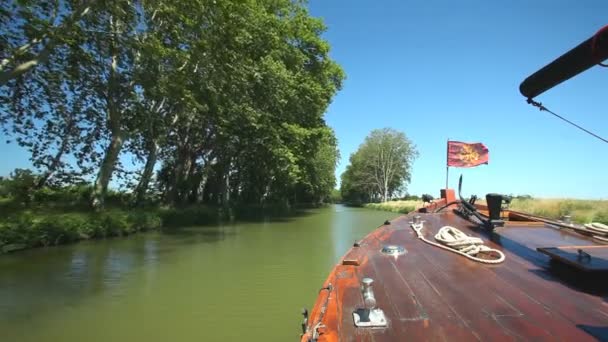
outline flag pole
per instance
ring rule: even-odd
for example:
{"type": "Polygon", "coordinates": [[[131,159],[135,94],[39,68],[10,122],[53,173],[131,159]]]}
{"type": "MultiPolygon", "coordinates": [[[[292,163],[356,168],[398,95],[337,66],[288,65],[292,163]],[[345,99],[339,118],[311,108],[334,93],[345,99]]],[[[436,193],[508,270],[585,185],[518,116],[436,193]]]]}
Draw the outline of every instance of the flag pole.
{"type": "Polygon", "coordinates": [[[448,188],[449,170],[449,159],[448,161],[449,155],[449,138],[447,139],[446,150],[446,188],[445,186],[446,192],[448,188]]]}

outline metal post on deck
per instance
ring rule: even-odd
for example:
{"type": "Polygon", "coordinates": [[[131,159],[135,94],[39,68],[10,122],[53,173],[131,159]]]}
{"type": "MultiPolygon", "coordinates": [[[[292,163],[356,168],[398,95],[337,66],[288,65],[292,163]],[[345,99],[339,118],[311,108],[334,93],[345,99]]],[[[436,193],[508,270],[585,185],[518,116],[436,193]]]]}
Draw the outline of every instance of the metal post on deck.
{"type": "Polygon", "coordinates": [[[449,171],[449,138],[447,139],[446,150],[446,184],[445,188],[447,192],[448,187],[449,171]]]}

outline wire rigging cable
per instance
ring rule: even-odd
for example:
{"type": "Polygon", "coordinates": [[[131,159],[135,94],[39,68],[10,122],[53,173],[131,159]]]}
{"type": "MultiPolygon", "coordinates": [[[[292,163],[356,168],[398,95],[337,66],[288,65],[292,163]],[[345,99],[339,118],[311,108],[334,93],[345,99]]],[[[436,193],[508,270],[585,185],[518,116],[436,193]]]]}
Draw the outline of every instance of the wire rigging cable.
{"type": "Polygon", "coordinates": [[[545,111],[553,115],[562,120],[575,127],[596,138],[606,143],[608,143],[608,139],[602,137],[590,131],[571,121],[550,110],[543,105],[542,103],[535,101],[531,98],[527,98],[527,102],[532,105],[539,108],[540,111],[545,111]]]}

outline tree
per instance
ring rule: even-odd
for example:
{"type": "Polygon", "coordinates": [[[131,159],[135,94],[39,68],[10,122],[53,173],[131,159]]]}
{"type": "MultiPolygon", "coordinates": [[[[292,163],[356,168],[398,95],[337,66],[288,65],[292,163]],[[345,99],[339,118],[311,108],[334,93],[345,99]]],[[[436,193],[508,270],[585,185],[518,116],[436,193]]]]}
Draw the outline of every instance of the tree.
{"type": "MultiPolygon", "coordinates": [[[[88,174],[92,171],[91,166],[97,162],[98,155],[95,144],[101,139],[99,128],[103,120],[96,114],[100,108],[96,103],[98,98],[94,90],[87,81],[87,74],[82,67],[87,61],[85,52],[78,48],[84,38],[78,25],[74,25],[69,33],[61,39],[62,44],[54,43],[53,52],[45,57],[45,62],[30,68],[28,72],[16,77],[5,87],[0,86],[0,122],[5,133],[30,152],[33,166],[41,172],[37,187],[43,187],[50,181],[57,182],[71,179],[73,175],[80,176],[88,174]],[[74,157],[75,163],[66,163],[65,159],[70,156],[74,157]]],[[[10,25],[1,28],[4,33],[13,30],[13,41],[23,41],[27,36],[38,32],[31,33],[32,28],[44,22],[43,2],[39,4],[23,5],[22,9],[15,11],[25,19],[18,25],[10,25]],[[15,36],[19,31],[21,35],[15,36]]],[[[4,61],[9,64],[16,61],[12,58],[4,61]]],[[[26,58],[27,53],[23,52],[20,58],[26,58]]]]}
{"type": "Polygon", "coordinates": [[[411,177],[411,164],[418,154],[413,143],[402,133],[390,128],[373,130],[350,158],[350,163],[342,177],[341,190],[343,198],[347,201],[364,202],[377,200],[388,201],[396,191],[404,190],[411,177]]]}
{"type": "Polygon", "coordinates": [[[46,63],[56,47],[73,38],[74,32],[79,32],[75,28],[80,20],[86,17],[100,1],[27,1],[27,2],[7,0],[0,12],[0,31],[3,35],[0,39],[0,86],[5,84],[33,69],[40,64],[46,63]]]}
{"type": "Polygon", "coordinates": [[[40,174],[39,187],[52,183],[63,174],[75,173],[92,182],[92,206],[101,209],[111,180],[125,173],[121,161],[133,159],[140,165],[139,178],[133,182],[136,202],[140,204],[146,200],[149,189],[155,187],[166,202],[173,205],[203,202],[226,206],[274,202],[289,203],[300,201],[321,202],[328,197],[335,183],[333,172],[338,156],[335,135],[322,119],[327,107],[344,79],[344,72],[329,56],[329,44],[320,37],[326,28],[321,21],[310,16],[303,0],[239,1],[192,0],[188,1],[140,0],[92,1],[88,0],[28,1],[9,0],[7,9],[0,9],[0,124],[9,136],[31,153],[31,159],[40,174]]]}

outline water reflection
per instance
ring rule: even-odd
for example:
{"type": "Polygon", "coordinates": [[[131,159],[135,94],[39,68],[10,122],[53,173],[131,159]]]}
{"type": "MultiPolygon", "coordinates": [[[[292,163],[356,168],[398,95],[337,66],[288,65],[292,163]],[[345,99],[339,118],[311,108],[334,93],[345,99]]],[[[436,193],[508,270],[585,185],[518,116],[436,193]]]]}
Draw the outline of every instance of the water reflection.
{"type": "Polygon", "coordinates": [[[0,329],[3,339],[25,341],[56,340],[71,342],[87,340],[114,341],[144,340],[149,341],[184,340],[233,340],[247,334],[250,340],[297,340],[298,311],[301,307],[311,305],[321,284],[330,269],[350,246],[387,218],[387,213],[337,206],[329,208],[302,212],[297,216],[278,219],[255,219],[248,222],[176,229],[168,233],[146,233],[122,239],[86,242],[68,246],[34,250],[0,257],[0,329]],[[273,322],[273,329],[258,328],[273,322]]]}

